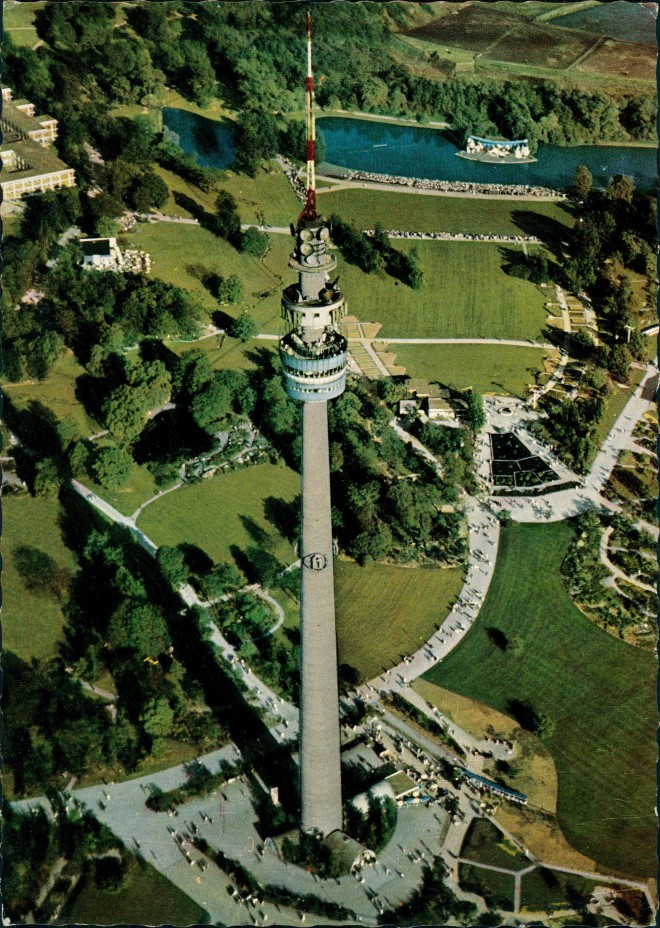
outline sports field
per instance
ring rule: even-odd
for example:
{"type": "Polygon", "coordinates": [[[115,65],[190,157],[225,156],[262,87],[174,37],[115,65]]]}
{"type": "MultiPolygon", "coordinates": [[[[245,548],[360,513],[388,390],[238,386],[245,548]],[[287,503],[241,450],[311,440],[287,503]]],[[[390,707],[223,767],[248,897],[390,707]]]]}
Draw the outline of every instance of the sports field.
{"type": "Polygon", "coordinates": [[[294,560],[293,548],[266,515],[265,510],[269,497],[290,504],[300,492],[300,477],[286,466],[263,463],[207,479],[200,483],[174,491],[146,508],[138,520],[138,527],[158,545],[194,544],[203,550],[216,562],[233,562],[232,548],[236,547],[243,553],[252,548],[259,548],[276,558],[285,566],[294,560]]]}
{"type": "Polygon", "coordinates": [[[426,379],[461,389],[470,386],[480,393],[512,394],[520,397],[524,396],[525,385],[534,383],[534,370],[543,370],[543,358],[558,354],[552,350],[504,345],[395,345],[388,349],[396,355],[396,364],[403,366],[410,377],[426,379]]]}
{"type": "Polygon", "coordinates": [[[208,916],[204,910],[145,861],[131,861],[128,871],[119,889],[115,891],[97,889],[92,876],[83,878],[82,886],[76,890],[73,903],[67,905],[65,909],[66,921],[71,924],[167,924],[179,926],[204,923],[208,916]]]}
{"type": "Polygon", "coordinates": [[[571,215],[555,202],[513,202],[509,200],[464,198],[460,197],[424,196],[410,193],[351,189],[329,191],[319,195],[318,204],[326,216],[336,212],[345,220],[354,223],[361,229],[373,228],[378,220],[385,228],[412,231],[441,231],[455,233],[509,235],[535,235],[545,240],[550,235],[564,234],[573,223],[571,215]]]}
{"type": "Polygon", "coordinates": [[[339,662],[349,664],[357,669],[362,679],[370,679],[401,660],[402,655],[415,652],[426,641],[446,617],[462,586],[463,572],[458,568],[440,569],[399,567],[394,565],[372,564],[364,568],[343,558],[335,561],[335,580],[339,662]]]}
{"type": "Polygon", "coordinates": [[[27,662],[32,658],[49,658],[53,656],[65,622],[62,607],[66,600],[68,583],[77,569],[75,558],[63,542],[58,522],[62,509],[57,500],[7,495],[2,499],[3,532],[2,558],[3,630],[3,648],[27,662]]]}
{"type": "Polygon", "coordinates": [[[103,428],[86,413],[80,402],[76,397],[76,380],[85,371],[76,361],[69,349],[55,363],[43,381],[33,381],[29,383],[10,384],[3,387],[9,400],[18,408],[24,408],[32,401],[40,403],[52,412],[55,417],[61,422],[68,420],[77,430],[81,437],[87,437],[103,428]]]}
{"type": "Polygon", "coordinates": [[[598,868],[644,878],[655,872],[654,766],[655,762],[655,661],[653,655],[619,641],[590,622],[572,603],[559,572],[573,533],[567,522],[544,526],[513,524],[502,529],[498,567],[478,620],[463,641],[442,663],[425,675],[426,679],[512,715],[524,704],[547,716],[554,728],[544,741],[554,757],[559,780],[558,820],[570,844],[595,861],[598,868]],[[487,631],[491,626],[499,629],[510,639],[520,639],[515,654],[494,647],[487,631]]]}

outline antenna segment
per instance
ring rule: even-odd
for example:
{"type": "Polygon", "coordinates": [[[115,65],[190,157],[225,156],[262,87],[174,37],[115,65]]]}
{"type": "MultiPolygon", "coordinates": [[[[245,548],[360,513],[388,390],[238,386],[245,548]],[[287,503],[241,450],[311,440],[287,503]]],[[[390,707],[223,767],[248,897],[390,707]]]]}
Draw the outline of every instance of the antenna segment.
{"type": "Polygon", "coordinates": [[[311,15],[308,11],[307,16],[307,74],[305,86],[306,98],[306,202],[298,220],[298,226],[303,219],[313,220],[317,217],[316,204],[315,158],[315,137],[314,88],[312,69],[312,47],[311,24],[311,15]]]}

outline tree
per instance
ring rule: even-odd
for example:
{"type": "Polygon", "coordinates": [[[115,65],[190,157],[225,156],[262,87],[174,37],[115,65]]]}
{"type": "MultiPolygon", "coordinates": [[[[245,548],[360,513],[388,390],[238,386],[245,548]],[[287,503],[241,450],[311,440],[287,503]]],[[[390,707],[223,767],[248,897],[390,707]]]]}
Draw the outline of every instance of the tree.
{"type": "Polygon", "coordinates": [[[154,604],[128,599],[113,612],[108,623],[107,640],[113,649],[123,649],[130,653],[134,659],[142,660],[148,656],[154,657],[167,649],[171,642],[162,610],[154,604]]]}
{"type": "Polygon", "coordinates": [[[473,390],[467,396],[467,408],[464,414],[464,418],[467,426],[475,432],[479,432],[485,423],[485,417],[482,396],[473,390]]]}
{"type": "Polygon", "coordinates": [[[231,410],[233,396],[230,388],[225,379],[218,375],[206,384],[194,397],[190,407],[190,411],[193,419],[198,426],[211,434],[217,431],[222,420],[228,416],[231,410]]]}
{"type": "Polygon", "coordinates": [[[174,718],[174,713],[165,697],[153,697],[145,705],[139,717],[141,723],[145,732],[153,738],[165,738],[171,731],[174,718]]]}
{"type": "Polygon", "coordinates": [[[614,378],[621,383],[627,383],[629,378],[629,371],[631,360],[632,360],[630,351],[627,345],[623,344],[618,344],[611,349],[608,359],[608,367],[614,378]]]}
{"type": "Polygon", "coordinates": [[[67,450],[67,460],[72,477],[79,477],[85,474],[89,458],[89,450],[83,441],[78,440],[73,442],[67,450]]]}
{"type": "Polygon", "coordinates": [[[187,583],[189,579],[189,570],[185,562],[185,557],[183,553],[179,548],[163,545],[157,550],[156,559],[158,564],[165,579],[173,587],[177,589],[187,583]]]}
{"type": "Polygon", "coordinates": [[[612,179],[607,188],[606,195],[609,199],[617,201],[623,201],[629,203],[632,201],[633,194],[635,187],[634,180],[630,176],[618,174],[612,179]]]}
{"type": "Polygon", "coordinates": [[[219,274],[215,284],[214,295],[220,304],[234,304],[240,302],[243,298],[243,285],[241,279],[236,275],[232,275],[227,278],[223,278],[219,274]]]}
{"type": "Polygon", "coordinates": [[[152,171],[146,171],[139,176],[130,193],[129,200],[130,205],[139,212],[148,212],[151,207],[158,208],[165,204],[169,195],[168,187],[164,180],[152,171]]]}
{"type": "Polygon", "coordinates": [[[129,444],[138,436],[144,426],[146,419],[146,412],[142,399],[134,388],[126,384],[122,384],[112,391],[102,406],[102,413],[106,424],[114,439],[121,445],[129,444]]]}
{"type": "Polygon", "coordinates": [[[125,485],[131,474],[133,462],[129,453],[123,447],[109,446],[100,449],[92,466],[92,471],[97,482],[106,489],[115,490],[125,485]]]}
{"type": "Polygon", "coordinates": [[[236,201],[232,194],[225,190],[221,190],[216,198],[214,224],[214,230],[218,236],[223,238],[239,249],[242,241],[241,223],[236,201]]]}
{"type": "Polygon", "coordinates": [[[250,227],[242,233],[241,244],[241,251],[252,256],[259,258],[264,256],[268,250],[269,246],[269,240],[267,235],[259,230],[255,227],[250,227]]]}
{"type": "Polygon", "coordinates": [[[218,599],[226,593],[236,592],[244,583],[244,576],[231,564],[222,563],[215,566],[203,576],[200,579],[200,584],[203,595],[209,600],[218,599]]]}
{"type": "Polygon", "coordinates": [[[244,312],[232,323],[229,332],[232,338],[236,338],[243,342],[250,340],[257,332],[257,326],[253,319],[249,314],[244,312]]]}
{"type": "Polygon", "coordinates": [[[45,458],[37,463],[36,467],[33,487],[35,496],[50,498],[57,496],[60,486],[60,480],[58,466],[54,458],[45,458]]]}
{"type": "Polygon", "coordinates": [[[579,165],[576,169],[575,174],[573,188],[575,194],[579,199],[586,200],[592,188],[593,182],[593,176],[590,170],[584,165],[579,165]]]}

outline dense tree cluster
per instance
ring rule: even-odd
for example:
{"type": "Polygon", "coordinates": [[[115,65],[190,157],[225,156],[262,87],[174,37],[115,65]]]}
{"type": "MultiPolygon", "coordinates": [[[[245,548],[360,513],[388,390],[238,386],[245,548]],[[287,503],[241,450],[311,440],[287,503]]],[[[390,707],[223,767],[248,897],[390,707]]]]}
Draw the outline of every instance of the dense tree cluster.
{"type": "Polygon", "coordinates": [[[389,796],[376,795],[369,791],[368,796],[368,809],[365,813],[353,802],[347,803],[344,808],[344,831],[366,847],[378,853],[389,841],[394,831],[397,821],[397,807],[395,801],[389,796]]]}
{"type": "Polygon", "coordinates": [[[423,284],[423,273],[420,266],[418,251],[415,245],[410,252],[403,252],[393,247],[380,223],[376,223],[374,236],[369,236],[349,223],[342,220],[336,213],[330,217],[333,240],[346,260],[356,265],[366,273],[384,271],[414,289],[420,289],[423,284]]]}
{"type": "Polygon", "coordinates": [[[533,424],[532,429],[544,439],[554,445],[559,456],[578,473],[585,473],[595,449],[595,436],[598,424],[602,418],[605,407],[603,399],[598,396],[590,398],[581,397],[574,400],[553,398],[549,399],[545,407],[548,416],[533,424]]]}

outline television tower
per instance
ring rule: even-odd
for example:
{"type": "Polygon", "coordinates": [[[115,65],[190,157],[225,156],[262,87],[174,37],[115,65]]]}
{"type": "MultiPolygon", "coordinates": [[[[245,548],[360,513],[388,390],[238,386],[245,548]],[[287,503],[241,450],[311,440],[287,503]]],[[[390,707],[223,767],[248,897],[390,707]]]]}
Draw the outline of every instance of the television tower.
{"type": "Polygon", "coordinates": [[[327,402],[344,392],[346,380],[347,341],[335,328],[346,312],[343,295],[329,275],[336,267],[336,258],[325,251],[330,233],[326,222],[316,213],[314,95],[311,53],[311,20],[307,15],[306,123],[307,127],[307,188],[305,205],[292,232],[296,243],[288,264],[298,275],[298,282],[285,287],[282,297],[282,316],[288,330],[279,344],[285,389],[289,397],[303,402],[301,569],[301,685],[299,765],[300,771],[301,827],[303,831],[319,830],[324,836],[342,827],[340,738],[330,489],[327,402]]]}

